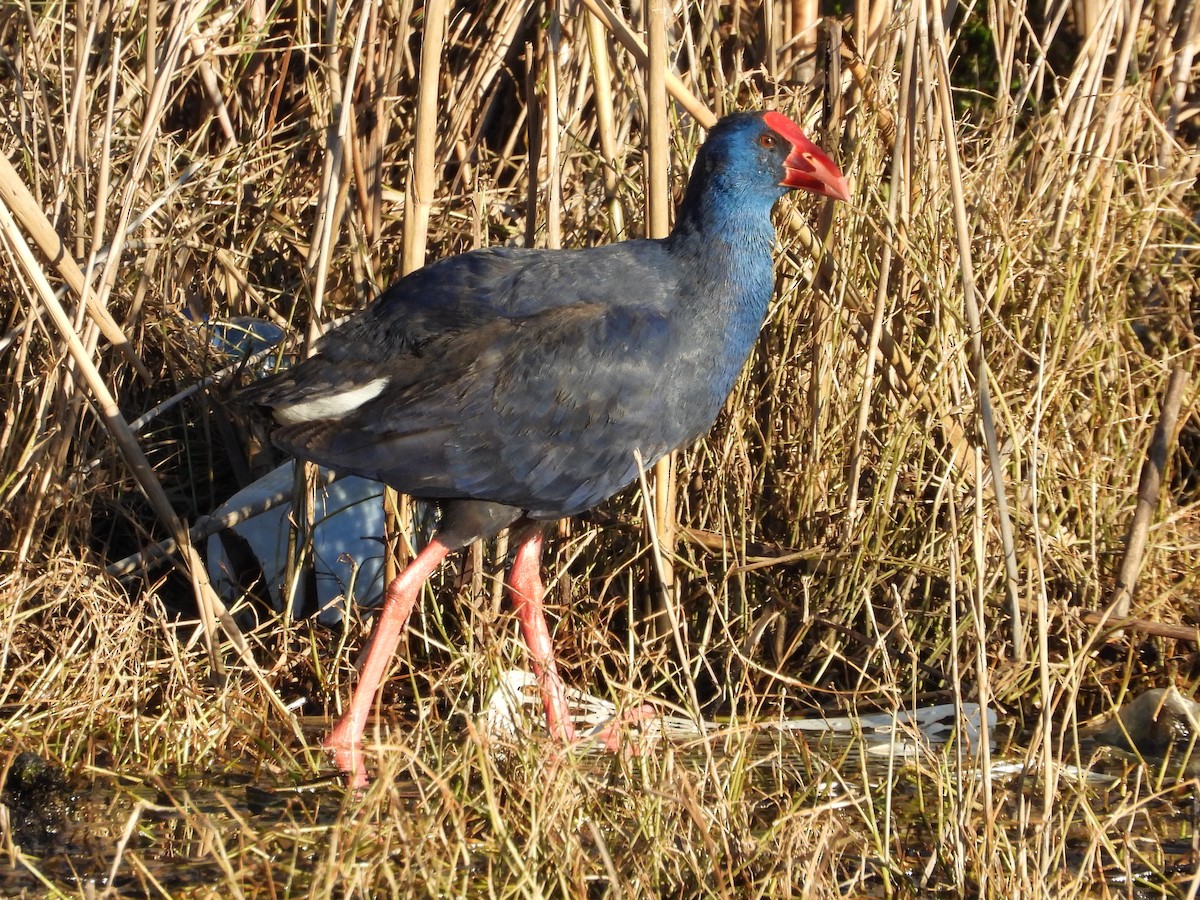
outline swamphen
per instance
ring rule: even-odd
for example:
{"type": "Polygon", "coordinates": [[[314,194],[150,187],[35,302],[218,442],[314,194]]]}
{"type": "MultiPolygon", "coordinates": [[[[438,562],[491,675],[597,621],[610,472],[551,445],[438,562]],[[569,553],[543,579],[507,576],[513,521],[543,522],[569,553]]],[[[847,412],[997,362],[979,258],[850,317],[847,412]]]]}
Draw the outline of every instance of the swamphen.
{"type": "Polygon", "coordinates": [[[321,338],[314,356],[243,391],[243,399],[269,409],[278,425],[272,440],[299,457],[386,483],[403,493],[440,502],[443,517],[435,537],[389,585],[350,706],[324,743],[356,784],[365,784],[361,743],[373,698],[423,585],[448,554],[513,525],[516,550],[507,583],[539,683],[550,733],[569,743],[575,735],[544,615],[540,559],[545,523],[590,509],[632,482],[644,466],[707,433],[752,349],[773,292],[771,207],[791,187],[848,201],[848,187],[838,168],[785,115],[772,111],[731,114],[718,122],[700,149],[671,235],[662,240],[632,240],[583,250],[481,249],[435,262],[402,278],[360,313],[321,338]]]}

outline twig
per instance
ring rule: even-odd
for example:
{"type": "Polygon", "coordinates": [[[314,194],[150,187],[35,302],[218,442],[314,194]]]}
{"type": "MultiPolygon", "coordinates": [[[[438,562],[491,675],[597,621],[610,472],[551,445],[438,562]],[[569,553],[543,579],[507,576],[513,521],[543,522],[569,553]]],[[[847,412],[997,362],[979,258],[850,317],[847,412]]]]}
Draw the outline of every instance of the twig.
{"type": "Polygon", "coordinates": [[[1139,618],[1119,617],[1103,611],[1087,611],[1080,614],[1080,620],[1086,624],[1094,626],[1102,626],[1109,634],[1127,629],[1152,636],[1186,641],[1200,646],[1200,630],[1196,626],[1174,625],[1139,618]]]}
{"type": "Polygon", "coordinates": [[[1181,365],[1173,369],[1163,400],[1159,421],[1154,431],[1140,475],[1135,512],[1125,542],[1125,547],[1109,606],[1112,616],[1117,619],[1126,619],[1129,615],[1133,591],[1144,560],[1149,528],[1158,504],[1161,482],[1174,436],[1183,398],[1190,381],[1186,368],[1181,365]]]}

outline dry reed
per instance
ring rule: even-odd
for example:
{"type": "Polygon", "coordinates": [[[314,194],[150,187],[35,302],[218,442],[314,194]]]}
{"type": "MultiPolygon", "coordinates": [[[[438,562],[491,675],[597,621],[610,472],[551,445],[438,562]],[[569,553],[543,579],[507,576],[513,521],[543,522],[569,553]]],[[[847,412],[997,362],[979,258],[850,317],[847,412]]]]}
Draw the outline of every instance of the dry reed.
{"type": "MultiPolygon", "coordinates": [[[[1178,0],[953,7],[864,4],[859,16],[810,28],[807,3],[475,5],[399,2],[312,6],[137,1],[0,8],[6,118],[0,176],[0,579],[5,747],[37,752],[110,789],[112,842],[74,847],[79,872],[115,872],[122,891],[202,895],[214,883],[238,896],[427,893],[565,894],[1062,896],[1144,889],[1195,897],[1198,878],[1172,866],[1171,841],[1191,841],[1187,785],[1134,774],[1106,793],[1070,777],[1081,722],[1148,686],[1196,687],[1196,597],[1200,590],[1196,394],[1196,5],[1178,0]],[[797,118],[839,160],[855,191],[850,207],[787,199],[780,211],[779,295],[750,366],[710,436],[660,472],[653,493],[631,490],[554,542],[558,636],[570,681],[629,704],[651,694],[731,724],[718,743],[596,764],[519,747],[495,758],[472,717],[500,669],[523,663],[508,618],[497,615],[494,547],[469,579],[444,577],[384,695],[378,779],[364,796],[279,801],[281,785],[313,777],[322,760],[298,735],[333,713],[362,635],[267,617],[208,661],[196,637],[221,638],[198,553],[183,541],[177,571],[149,568],[117,584],[102,566],[184,531],[250,477],[244,423],[213,388],[132,429],[140,413],[224,366],[199,322],[250,315],[312,334],[424,260],[490,244],[587,245],[660,230],[700,137],[719,111],[772,105],[797,118]],[[737,726],[773,716],[987,702],[1003,725],[989,758],[947,751],[878,776],[864,760],[789,743],[766,753],[737,726]],[[1109,611],[1164,388],[1178,370],[1177,428],[1160,438],[1161,494],[1143,502],[1140,573],[1109,611]],[[1001,759],[1024,767],[1011,782],[981,774],[1001,759]],[[178,882],[171,861],[195,866],[200,883],[178,882]]],[[[10,871],[0,884],[86,894],[54,861],[18,849],[13,825],[0,816],[10,871]]],[[[303,540],[290,585],[303,587],[303,540]]]]}

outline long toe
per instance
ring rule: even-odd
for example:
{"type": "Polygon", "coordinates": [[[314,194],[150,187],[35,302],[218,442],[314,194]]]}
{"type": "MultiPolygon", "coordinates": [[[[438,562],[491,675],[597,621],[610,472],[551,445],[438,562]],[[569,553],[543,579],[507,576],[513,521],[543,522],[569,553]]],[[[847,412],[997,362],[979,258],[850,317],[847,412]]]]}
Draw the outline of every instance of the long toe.
{"type": "Polygon", "coordinates": [[[595,731],[579,734],[579,742],[598,743],[611,752],[641,753],[646,747],[646,736],[640,732],[640,726],[658,716],[658,710],[646,703],[637,708],[626,710],[602,727],[595,731]],[[634,733],[633,729],[639,729],[639,733],[634,733]]]}

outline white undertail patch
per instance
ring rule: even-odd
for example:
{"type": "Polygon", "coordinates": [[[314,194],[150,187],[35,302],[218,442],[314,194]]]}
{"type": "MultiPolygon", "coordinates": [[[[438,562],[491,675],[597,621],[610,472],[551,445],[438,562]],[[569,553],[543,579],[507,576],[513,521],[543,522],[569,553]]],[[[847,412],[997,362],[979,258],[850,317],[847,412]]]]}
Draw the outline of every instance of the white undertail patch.
{"type": "Polygon", "coordinates": [[[385,389],[389,379],[383,376],[345,391],[321,394],[290,405],[276,407],[273,411],[274,417],[279,424],[290,425],[306,422],[340,417],[351,412],[377,396],[385,389]]]}

